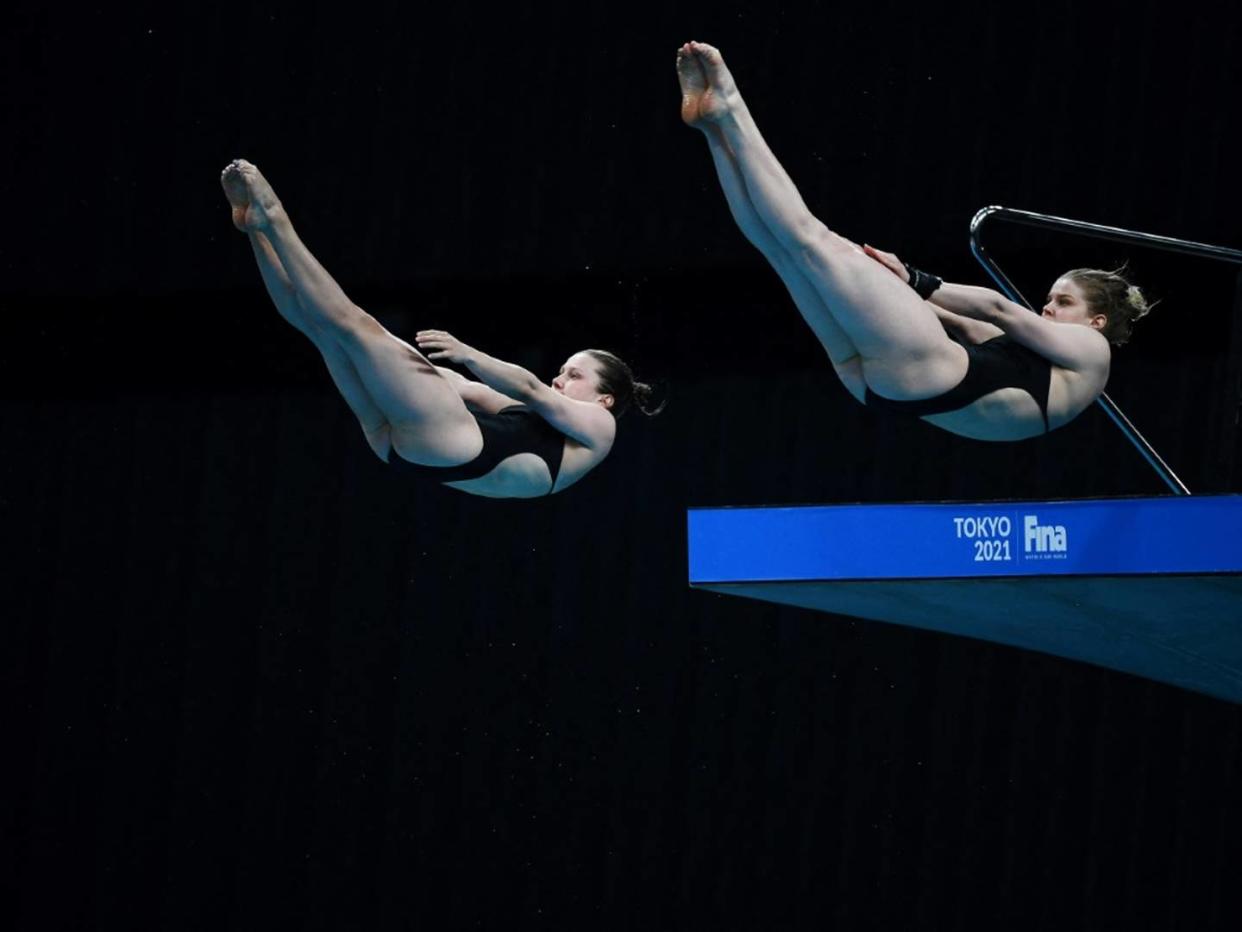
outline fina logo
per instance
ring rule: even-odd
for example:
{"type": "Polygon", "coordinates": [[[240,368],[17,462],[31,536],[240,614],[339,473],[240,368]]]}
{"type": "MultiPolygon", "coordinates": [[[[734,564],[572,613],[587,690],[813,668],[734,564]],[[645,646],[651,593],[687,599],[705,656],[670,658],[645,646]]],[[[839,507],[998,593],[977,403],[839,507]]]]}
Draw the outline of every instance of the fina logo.
{"type": "Polygon", "coordinates": [[[1023,523],[1024,535],[1024,552],[1038,559],[1063,559],[1067,554],[1067,536],[1065,527],[1061,525],[1039,525],[1037,516],[1025,514],[1023,523]]]}

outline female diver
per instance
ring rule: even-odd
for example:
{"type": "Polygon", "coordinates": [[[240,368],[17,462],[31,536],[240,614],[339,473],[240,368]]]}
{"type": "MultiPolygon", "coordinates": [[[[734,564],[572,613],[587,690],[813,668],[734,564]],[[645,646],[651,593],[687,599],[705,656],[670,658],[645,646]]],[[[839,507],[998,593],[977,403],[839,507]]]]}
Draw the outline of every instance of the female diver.
{"type": "Polygon", "coordinates": [[[221,179],[237,228],[248,234],[266,288],[281,315],[313,342],[322,355],[335,384],[358,419],[371,448],[379,458],[404,472],[413,472],[471,494],[501,498],[531,498],[563,491],[605,460],[613,444],[617,419],[635,402],[646,414],[652,388],[634,380],[629,367],[612,353],[589,349],[571,355],[548,386],[524,368],[488,356],[440,330],[422,330],[415,335],[419,350],[395,337],[349,298],[301,242],[274,191],[254,165],[238,159],[224,169],[221,179]],[[430,362],[435,358],[464,366],[481,380],[476,382],[430,362]]]}
{"type": "Polygon", "coordinates": [[[1102,393],[1109,373],[1111,344],[1125,343],[1134,321],[1149,309],[1140,291],[1115,273],[1084,269],[1067,272],[1054,283],[1041,314],[1035,314],[990,289],[949,283],[904,265],[895,255],[866,246],[860,247],[832,231],[810,213],[794,185],[764,141],[717,48],[692,41],[682,46],[677,57],[683,121],[705,134],[731,213],[743,232],[775,268],[848,391],[861,403],[916,416],[953,433],[980,440],[1011,441],[1039,435],[1068,423],[1102,393]]]}

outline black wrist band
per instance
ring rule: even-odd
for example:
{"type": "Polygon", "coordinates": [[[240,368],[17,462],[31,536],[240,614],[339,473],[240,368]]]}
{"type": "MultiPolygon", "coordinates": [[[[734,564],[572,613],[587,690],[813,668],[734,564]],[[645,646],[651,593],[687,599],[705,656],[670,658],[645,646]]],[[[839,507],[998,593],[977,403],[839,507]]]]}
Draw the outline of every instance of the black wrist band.
{"type": "Polygon", "coordinates": [[[942,279],[934,275],[915,268],[907,263],[903,263],[909,275],[908,285],[924,300],[928,300],[931,296],[943,283],[942,279]]]}

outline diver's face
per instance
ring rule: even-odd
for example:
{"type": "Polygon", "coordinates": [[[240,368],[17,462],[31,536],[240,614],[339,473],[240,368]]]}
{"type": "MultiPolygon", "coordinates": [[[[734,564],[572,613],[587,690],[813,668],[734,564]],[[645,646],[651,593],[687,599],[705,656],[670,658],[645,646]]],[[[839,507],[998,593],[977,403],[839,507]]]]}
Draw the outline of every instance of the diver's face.
{"type": "Polygon", "coordinates": [[[598,361],[585,352],[579,352],[570,357],[561,368],[551,383],[553,389],[575,400],[588,402],[597,401],[604,397],[599,391],[600,381],[600,373],[598,361]]]}
{"type": "Polygon", "coordinates": [[[1099,329],[1107,318],[1092,311],[1080,286],[1069,278],[1059,278],[1050,290],[1040,316],[1062,323],[1075,323],[1099,329]]]}

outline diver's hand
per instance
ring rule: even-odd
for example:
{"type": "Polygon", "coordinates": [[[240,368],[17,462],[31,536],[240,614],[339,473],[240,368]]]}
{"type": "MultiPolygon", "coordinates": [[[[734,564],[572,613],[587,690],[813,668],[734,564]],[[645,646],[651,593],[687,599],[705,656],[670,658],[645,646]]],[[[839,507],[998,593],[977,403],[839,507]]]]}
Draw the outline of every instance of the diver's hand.
{"type": "Polygon", "coordinates": [[[418,347],[430,360],[444,360],[451,363],[464,365],[477,353],[474,349],[442,330],[423,330],[416,333],[416,342],[418,347]]]}
{"type": "Polygon", "coordinates": [[[862,248],[865,253],[893,273],[905,283],[909,283],[909,273],[902,261],[894,254],[877,249],[869,245],[864,244],[862,248]]]}

